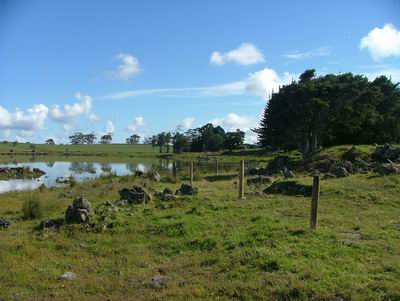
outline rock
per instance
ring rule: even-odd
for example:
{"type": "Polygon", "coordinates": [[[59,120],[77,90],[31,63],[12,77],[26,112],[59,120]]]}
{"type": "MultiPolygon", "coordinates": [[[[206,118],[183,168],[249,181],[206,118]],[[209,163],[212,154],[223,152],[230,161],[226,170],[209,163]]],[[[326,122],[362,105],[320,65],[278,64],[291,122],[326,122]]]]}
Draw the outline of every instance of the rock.
{"type": "Polygon", "coordinates": [[[326,173],[323,178],[325,180],[329,179],[338,178],[336,176],[331,173],[326,173]]]}
{"type": "Polygon", "coordinates": [[[161,177],[159,173],[156,172],[153,177],[154,180],[156,181],[160,181],[161,177]]]}
{"type": "Polygon", "coordinates": [[[72,206],[69,206],[66,211],[65,215],[65,219],[66,223],[79,223],[77,224],[85,223],[89,223],[89,220],[92,214],[93,214],[93,210],[91,205],[90,202],[85,199],[81,197],[77,197],[74,201],[72,206]]]}
{"type": "Polygon", "coordinates": [[[149,286],[153,288],[159,289],[167,287],[168,283],[168,279],[166,276],[162,275],[156,275],[152,277],[151,277],[148,282],[149,286]]]}
{"type": "Polygon", "coordinates": [[[400,164],[390,163],[380,163],[382,164],[378,164],[374,169],[374,173],[375,172],[381,175],[400,174],[400,164]]]}
{"type": "Polygon", "coordinates": [[[116,206],[124,206],[128,204],[128,201],[126,200],[117,200],[115,203],[116,206]]]}
{"type": "Polygon", "coordinates": [[[139,177],[139,178],[144,176],[144,172],[139,170],[137,171],[135,171],[134,175],[135,177],[139,177]]]}
{"type": "Polygon", "coordinates": [[[310,185],[304,185],[299,183],[295,181],[278,181],[280,182],[275,182],[270,186],[266,188],[263,192],[267,194],[279,194],[292,195],[296,195],[311,196],[312,192],[312,186],[310,185]]]}
{"type": "Polygon", "coordinates": [[[74,280],[78,278],[76,274],[72,272],[68,272],[70,271],[66,272],[60,276],[60,279],[65,280],[74,280]]]}
{"type": "Polygon", "coordinates": [[[106,206],[110,207],[114,207],[114,204],[109,200],[105,201],[103,204],[106,206]]]}
{"type": "Polygon", "coordinates": [[[188,184],[182,184],[180,188],[177,190],[175,194],[178,195],[196,195],[198,193],[198,189],[188,184]]]}
{"type": "Polygon", "coordinates": [[[259,177],[252,178],[248,178],[247,180],[247,184],[248,186],[257,185],[269,184],[273,182],[273,178],[265,176],[257,176],[259,177]]]}
{"type": "Polygon", "coordinates": [[[10,226],[10,222],[7,220],[3,218],[0,218],[0,228],[8,228],[10,226]]]}
{"type": "Polygon", "coordinates": [[[396,161],[400,159],[400,148],[396,148],[388,144],[383,145],[385,146],[378,146],[376,147],[374,152],[372,155],[373,160],[376,161],[384,163],[396,161]]]}
{"type": "Polygon", "coordinates": [[[170,195],[174,194],[172,190],[169,188],[165,188],[162,193],[165,194],[172,194],[170,195]]]}
{"type": "Polygon", "coordinates": [[[329,173],[335,176],[336,177],[347,177],[349,174],[347,170],[345,169],[347,168],[341,167],[334,167],[329,173]]]}
{"type": "Polygon", "coordinates": [[[267,170],[268,170],[271,172],[276,173],[280,171],[287,171],[288,167],[290,167],[293,163],[289,157],[288,156],[278,155],[272,160],[268,162],[267,166],[267,170]]]}
{"type": "Polygon", "coordinates": [[[341,156],[344,161],[348,161],[352,163],[356,163],[358,161],[363,160],[363,161],[367,159],[367,155],[361,152],[354,146],[353,147],[343,153],[342,156],[341,156]]]}
{"type": "Polygon", "coordinates": [[[284,174],[284,178],[286,179],[290,178],[294,178],[295,176],[294,172],[293,172],[289,170],[287,170],[284,174]]]}
{"type": "Polygon", "coordinates": [[[122,200],[126,200],[131,204],[140,204],[149,202],[151,199],[151,195],[146,192],[142,187],[138,186],[134,186],[132,189],[125,188],[119,191],[120,196],[122,200]]]}
{"type": "Polygon", "coordinates": [[[37,229],[43,230],[44,229],[51,229],[56,230],[60,228],[64,222],[64,220],[62,219],[49,219],[45,220],[42,220],[38,226],[37,229]]]}

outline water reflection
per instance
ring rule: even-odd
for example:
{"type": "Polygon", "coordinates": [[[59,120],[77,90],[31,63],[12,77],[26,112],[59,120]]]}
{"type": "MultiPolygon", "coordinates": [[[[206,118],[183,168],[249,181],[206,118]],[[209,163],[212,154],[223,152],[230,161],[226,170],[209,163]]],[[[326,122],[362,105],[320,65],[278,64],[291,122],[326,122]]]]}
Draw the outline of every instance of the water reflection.
{"type": "MultiPolygon", "coordinates": [[[[131,162],[118,163],[104,162],[100,163],[96,162],[62,161],[47,161],[39,162],[39,158],[32,162],[30,157],[26,162],[21,163],[15,162],[15,158],[10,158],[9,163],[0,163],[0,167],[20,167],[39,168],[47,173],[38,179],[16,179],[4,181],[0,181],[0,193],[11,191],[36,189],[43,184],[49,187],[61,185],[55,181],[59,178],[67,178],[71,176],[78,181],[96,178],[106,174],[113,173],[119,176],[133,174],[137,171],[145,172],[151,169],[161,171],[171,172],[173,177],[178,177],[180,173],[187,173],[188,169],[189,163],[170,159],[136,159],[131,162]]],[[[230,165],[228,164],[220,164],[216,166],[212,161],[205,163],[199,163],[195,164],[195,171],[204,172],[206,171],[219,173],[227,171],[232,171],[237,169],[237,164],[230,165]]]]}

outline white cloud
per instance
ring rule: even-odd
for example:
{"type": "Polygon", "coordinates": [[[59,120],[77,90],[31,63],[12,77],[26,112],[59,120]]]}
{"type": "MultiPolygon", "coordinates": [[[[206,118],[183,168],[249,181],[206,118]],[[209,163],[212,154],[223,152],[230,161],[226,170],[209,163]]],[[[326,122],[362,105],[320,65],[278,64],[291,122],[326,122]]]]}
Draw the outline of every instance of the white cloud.
{"type": "Polygon", "coordinates": [[[183,127],[188,129],[191,128],[195,119],[196,118],[188,117],[186,118],[184,118],[181,123],[183,127]]]}
{"type": "Polygon", "coordinates": [[[301,60],[302,59],[307,59],[313,57],[318,57],[327,56],[331,55],[332,52],[330,48],[328,47],[319,47],[321,48],[316,48],[308,51],[306,52],[299,52],[297,51],[289,53],[284,55],[286,58],[293,59],[301,60]]]}
{"type": "Polygon", "coordinates": [[[35,131],[43,128],[45,120],[46,120],[49,110],[45,105],[41,104],[36,104],[30,108],[25,111],[23,111],[18,108],[17,107],[15,112],[10,112],[6,109],[0,105],[0,130],[16,130],[35,131]]]}
{"type": "Polygon", "coordinates": [[[113,71],[109,71],[108,74],[112,79],[127,80],[129,79],[140,72],[140,68],[138,59],[134,56],[129,54],[120,53],[112,59],[121,62],[121,64],[117,66],[117,69],[113,71]]]}
{"type": "Polygon", "coordinates": [[[279,76],[276,71],[268,68],[265,68],[261,70],[253,73],[249,75],[245,82],[246,82],[246,93],[262,96],[263,98],[267,98],[271,95],[272,91],[278,92],[280,86],[290,83],[292,79],[297,79],[298,75],[286,72],[279,76]]]}
{"type": "Polygon", "coordinates": [[[261,63],[265,61],[264,56],[261,50],[260,50],[254,45],[250,43],[243,43],[236,49],[223,53],[216,51],[212,52],[210,59],[210,63],[218,65],[222,65],[228,62],[234,62],[241,65],[249,65],[254,64],[261,63]]]}
{"type": "Polygon", "coordinates": [[[139,130],[140,127],[144,126],[145,122],[143,117],[139,116],[140,117],[135,117],[132,123],[125,127],[126,132],[135,133],[139,130]]]}
{"type": "Polygon", "coordinates": [[[391,78],[392,82],[396,83],[400,82],[400,69],[396,69],[392,68],[393,69],[388,68],[390,69],[384,69],[377,71],[370,72],[364,73],[366,77],[370,80],[374,80],[376,78],[382,75],[386,75],[387,77],[391,78]]]}
{"type": "Polygon", "coordinates": [[[71,129],[75,119],[82,115],[87,116],[89,120],[93,121],[98,119],[96,115],[92,111],[92,98],[87,95],[83,95],[79,92],[75,94],[76,99],[80,101],[71,105],[65,104],[62,108],[58,105],[54,105],[54,106],[50,111],[50,117],[56,122],[63,123],[65,130],[71,129]]]}
{"type": "Polygon", "coordinates": [[[229,83],[210,86],[200,87],[171,88],[155,89],[149,89],[126,91],[98,97],[96,99],[107,99],[112,100],[129,98],[133,97],[155,95],[161,97],[187,98],[190,97],[219,97],[243,95],[248,94],[261,96],[267,99],[273,89],[276,93],[281,85],[288,84],[293,79],[297,79],[299,75],[286,72],[280,75],[272,69],[265,68],[257,72],[252,73],[245,79],[238,81],[229,83]]]}
{"type": "Polygon", "coordinates": [[[213,119],[209,122],[215,126],[219,126],[218,125],[222,127],[228,131],[235,131],[237,128],[245,132],[245,138],[246,142],[252,143],[256,141],[256,135],[250,130],[258,126],[259,120],[257,117],[241,115],[241,116],[234,113],[230,113],[223,117],[213,119]]]}
{"type": "Polygon", "coordinates": [[[396,57],[400,56],[400,32],[395,28],[393,24],[387,24],[382,28],[378,28],[376,27],[365,36],[361,40],[359,45],[360,49],[368,49],[373,59],[376,61],[392,56],[396,57]]]}

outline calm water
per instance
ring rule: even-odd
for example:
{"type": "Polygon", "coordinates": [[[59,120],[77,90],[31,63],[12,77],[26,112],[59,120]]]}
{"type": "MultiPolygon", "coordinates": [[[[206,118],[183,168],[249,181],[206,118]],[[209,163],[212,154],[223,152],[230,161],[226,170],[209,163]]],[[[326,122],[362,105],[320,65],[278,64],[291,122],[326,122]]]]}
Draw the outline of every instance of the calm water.
{"type": "MultiPolygon", "coordinates": [[[[78,181],[97,178],[103,175],[114,173],[119,176],[127,175],[131,175],[138,171],[146,172],[150,169],[154,169],[173,172],[174,169],[179,171],[188,169],[188,163],[166,159],[144,159],[134,158],[135,162],[123,163],[110,163],[88,162],[55,161],[47,162],[42,161],[26,162],[19,162],[0,163],[0,167],[23,167],[38,168],[46,172],[46,174],[36,179],[22,179],[0,180],[0,193],[12,191],[33,190],[43,184],[48,187],[63,186],[55,181],[60,178],[67,178],[72,176],[78,181]]],[[[215,170],[215,162],[203,162],[195,165],[195,169],[202,170],[215,170]]],[[[219,167],[220,173],[237,169],[237,164],[233,165],[219,163],[219,167]]]]}
{"type": "Polygon", "coordinates": [[[55,181],[59,178],[67,178],[72,176],[79,181],[96,178],[102,175],[113,173],[120,176],[125,175],[130,175],[137,171],[147,171],[150,169],[155,168],[163,170],[172,170],[173,164],[170,160],[166,161],[162,161],[135,163],[108,163],[86,162],[70,162],[66,161],[46,162],[0,163],[0,167],[23,167],[38,168],[46,172],[46,174],[36,179],[22,179],[0,180],[0,193],[11,191],[28,190],[33,190],[44,184],[48,187],[60,186],[60,184],[55,181]]]}

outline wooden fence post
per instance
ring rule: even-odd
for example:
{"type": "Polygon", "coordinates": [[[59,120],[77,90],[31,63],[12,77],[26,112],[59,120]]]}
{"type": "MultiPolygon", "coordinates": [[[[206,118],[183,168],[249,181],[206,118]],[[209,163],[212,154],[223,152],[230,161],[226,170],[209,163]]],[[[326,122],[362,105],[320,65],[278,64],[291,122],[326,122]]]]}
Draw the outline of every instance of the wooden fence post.
{"type": "Polygon", "coordinates": [[[311,205],[310,222],[310,228],[311,230],[315,230],[317,225],[317,216],[319,199],[320,191],[320,178],[317,174],[317,176],[314,176],[313,180],[312,195],[311,205]]]}
{"type": "Polygon", "coordinates": [[[240,164],[239,177],[239,199],[243,199],[244,197],[244,175],[245,167],[244,160],[242,160],[240,164]]]}
{"type": "Polygon", "coordinates": [[[190,185],[193,186],[193,162],[191,162],[190,165],[190,185]]]}
{"type": "Polygon", "coordinates": [[[215,165],[216,171],[215,169],[216,172],[217,177],[219,173],[219,164],[218,159],[216,159],[215,165]]]}

